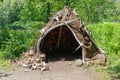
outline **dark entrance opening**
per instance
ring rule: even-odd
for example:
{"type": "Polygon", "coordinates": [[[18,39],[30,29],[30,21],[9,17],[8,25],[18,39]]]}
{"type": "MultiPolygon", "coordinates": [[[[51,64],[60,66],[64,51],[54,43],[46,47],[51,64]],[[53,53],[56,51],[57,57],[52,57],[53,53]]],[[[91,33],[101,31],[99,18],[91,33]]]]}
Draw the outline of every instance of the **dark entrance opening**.
{"type": "Polygon", "coordinates": [[[44,38],[45,39],[42,39],[40,46],[40,50],[46,54],[46,60],[53,61],[62,60],[60,59],[69,60],[73,60],[78,58],[82,58],[82,47],[81,47],[76,51],[75,51],[76,49],[79,45],[74,36],[68,27],[64,26],[59,26],[61,27],[58,27],[50,31],[44,38]]]}
{"type": "Polygon", "coordinates": [[[70,47],[66,48],[62,47],[57,48],[58,47],[54,48],[50,51],[46,52],[46,62],[51,61],[55,61],[64,60],[69,61],[74,60],[79,58],[83,58],[82,57],[81,53],[82,51],[81,47],[77,52],[74,52],[70,47]]]}

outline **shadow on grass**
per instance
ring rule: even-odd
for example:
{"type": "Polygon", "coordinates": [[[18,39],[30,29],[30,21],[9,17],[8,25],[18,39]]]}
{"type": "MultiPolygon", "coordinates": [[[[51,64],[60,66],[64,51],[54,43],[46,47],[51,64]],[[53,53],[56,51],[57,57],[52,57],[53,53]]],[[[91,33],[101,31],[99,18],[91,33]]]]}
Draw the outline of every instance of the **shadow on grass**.
{"type": "Polygon", "coordinates": [[[119,80],[120,78],[120,63],[112,67],[110,67],[108,68],[109,72],[110,73],[113,80],[119,80]]]}

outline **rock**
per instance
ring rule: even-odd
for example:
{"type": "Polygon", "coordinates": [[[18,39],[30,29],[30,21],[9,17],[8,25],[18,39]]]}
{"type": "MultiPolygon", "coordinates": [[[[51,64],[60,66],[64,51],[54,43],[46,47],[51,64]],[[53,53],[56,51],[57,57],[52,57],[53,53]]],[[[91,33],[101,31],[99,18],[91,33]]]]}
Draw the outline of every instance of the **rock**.
{"type": "Polygon", "coordinates": [[[28,56],[33,56],[35,54],[33,50],[31,50],[28,52],[28,56]]]}
{"type": "Polygon", "coordinates": [[[97,54],[95,57],[94,63],[95,62],[96,64],[105,65],[106,63],[106,59],[105,54],[97,54]]]}
{"type": "Polygon", "coordinates": [[[31,68],[32,70],[36,70],[37,68],[37,67],[34,63],[31,68]]]}
{"type": "Polygon", "coordinates": [[[38,57],[36,60],[37,63],[40,63],[41,61],[38,57]]]}
{"type": "Polygon", "coordinates": [[[45,67],[45,70],[50,70],[49,66],[44,62],[42,62],[43,66],[44,69],[45,67]]]}
{"type": "Polygon", "coordinates": [[[45,61],[46,59],[46,55],[43,53],[40,54],[41,61],[45,61]]]}
{"type": "MultiPolygon", "coordinates": [[[[21,59],[20,66],[21,66],[25,68],[28,68],[34,70],[43,70],[41,71],[49,70],[49,68],[47,64],[45,62],[45,58],[46,58],[45,54],[41,53],[42,54],[35,54],[31,56],[32,55],[28,55],[30,53],[26,53],[27,55],[27,58],[26,55],[23,59],[22,61],[21,59]]],[[[30,52],[32,54],[33,52],[29,50],[28,52],[30,52]]]]}
{"type": "Polygon", "coordinates": [[[42,62],[40,63],[44,66],[48,65],[44,62],[42,62]]]}
{"type": "Polygon", "coordinates": [[[86,61],[85,64],[86,66],[90,66],[94,63],[93,62],[91,59],[90,61],[86,61]]]}
{"type": "Polygon", "coordinates": [[[25,52],[23,54],[25,57],[32,56],[35,54],[34,48],[32,47],[30,48],[25,52]]]}
{"type": "Polygon", "coordinates": [[[28,72],[27,68],[26,70],[25,68],[24,72],[28,72]]]}
{"type": "Polygon", "coordinates": [[[81,59],[78,59],[75,61],[75,65],[79,67],[79,65],[80,67],[83,63],[81,59]]]}
{"type": "Polygon", "coordinates": [[[28,57],[28,54],[30,53],[26,52],[22,54],[25,56],[23,57],[28,57]]]}
{"type": "Polygon", "coordinates": [[[46,70],[44,66],[42,69],[41,67],[41,71],[45,71],[46,70]]]}
{"type": "Polygon", "coordinates": [[[72,65],[72,63],[70,62],[67,64],[72,65]]]}
{"type": "Polygon", "coordinates": [[[47,66],[45,66],[41,68],[41,72],[42,71],[50,70],[51,69],[47,66]]]}
{"type": "Polygon", "coordinates": [[[29,69],[30,68],[32,67],[32,64],[27,64],[29,69]]]}
{"type": "Polygon", "coordinates": [[[29,58],[26,60],[26,64],[32,64],[32,62],[31,58],[29,58]]]}
{"type": "Polygon", "coordinates": [[[85,61],[90,61],[92,59],[88,58],[85,58],[85,61]]]}
{"type": "Polygon", "coordinates": [[[28,68],[28,65],[24,64],[21,65],[25,68],[28,68]]]}
{"type": "Polygon", "coordinates": [[[61,61],[65,61],[65,58],[62,58],[61,61]]]}
{"type": "Polygon", "coordinates": [[[45,67],[46,70],[50,70],[49,66],[47,64],[45,67]]]}

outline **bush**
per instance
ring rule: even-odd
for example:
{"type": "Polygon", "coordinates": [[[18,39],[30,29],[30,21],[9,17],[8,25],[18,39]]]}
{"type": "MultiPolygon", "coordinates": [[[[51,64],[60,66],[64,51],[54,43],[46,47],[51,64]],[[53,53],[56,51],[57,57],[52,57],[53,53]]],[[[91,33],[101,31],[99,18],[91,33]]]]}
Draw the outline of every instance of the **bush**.
{"type": "Polygon", "coordinates": [[[33,46],[34,43],[37,35],[38,31],[34,30],[14,30],[6,29],[8,30],[5,29],[3,30],[1,36],[2,34],[1,38],[2,36],[1,40],[1,44],[0,42],[1,46],[0,47],[1,47],[1,51],[4,52],[0,55],[2,55],[2,58],[9,59],[19,58],[20,57],[22,52],[23,52],[31,46],[33,46]]]}
{"type": "Polygon", "coordinates": [[[116,23],[100,23],[96,24],[90,24],[88,25],[90,30],[91,31],[93,36],[95,40],[98,44],[99,46],[103,48],[106,52],[107,55],[113,55],[111,54],[118,55],[119,54],[120,46],[120,41],[119,43],[120,35],[119,37],[120,28],[120,24],[116,23]]]}
{"type": "Polygon", "coordinates": [[[24,28],[31,29],[40,29],[46,24],[44,22],[40,21],[27,21],[25,22],[21,21],[17,21],[13,23],[12,26],[20,26],[24,28]]]}
{"type": "Polygon", "coordinates": [[[120,72],[116,70],[119,70],[120,68],[119,64],[120,62],[120,40],[119,42],[120,38],[120,24],[118,23],[99,23],[97,24],[89,24],[88,26],[90,30],[91,31],[94,38],[98,45],[102,48],[103,48],[106,53],[105,53],[107,57],[107,60],[109,64],[108,69],[108,71],[112,72],[112,77],[120,78],[120,72]]]}

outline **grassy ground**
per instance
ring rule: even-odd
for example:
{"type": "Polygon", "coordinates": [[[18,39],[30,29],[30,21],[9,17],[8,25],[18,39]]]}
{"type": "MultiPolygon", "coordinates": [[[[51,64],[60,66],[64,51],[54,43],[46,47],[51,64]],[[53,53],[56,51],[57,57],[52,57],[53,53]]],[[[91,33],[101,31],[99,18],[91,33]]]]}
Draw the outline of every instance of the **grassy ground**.
{"type": "Polygon", "coordinates": [[[8,69],[6,68],[10,67],[9,59],[8,61],[6,58],[5,60],[3,56],[4,52],[0,52],[0,68],[4,69],[8,69]]]}

